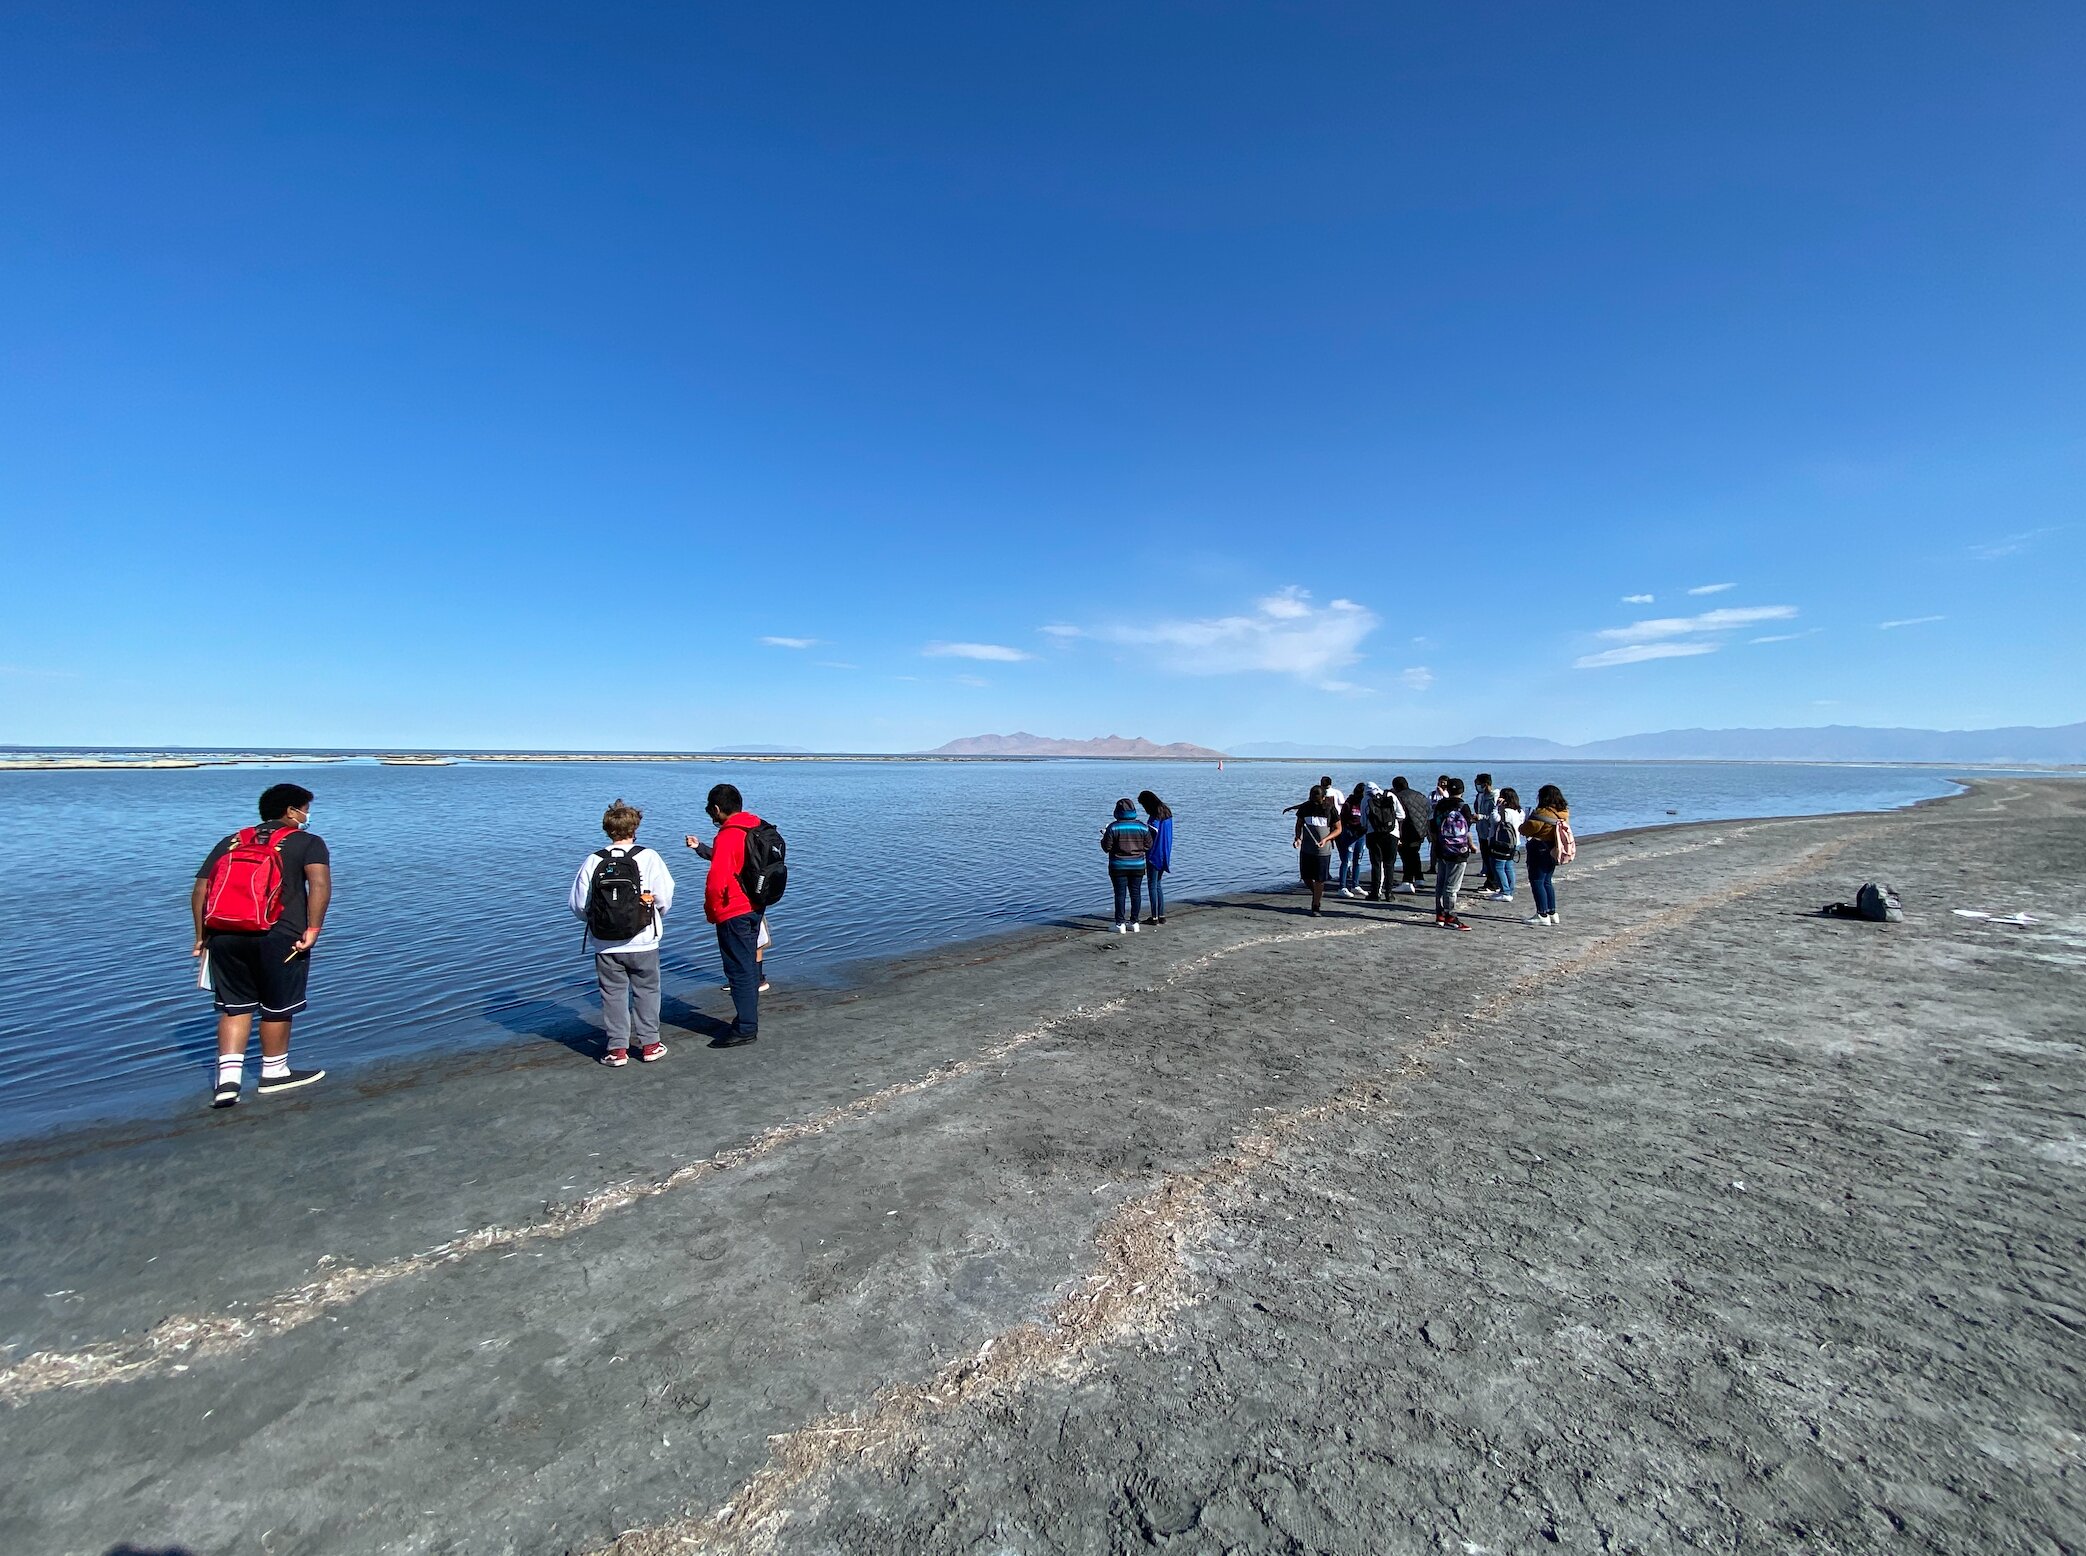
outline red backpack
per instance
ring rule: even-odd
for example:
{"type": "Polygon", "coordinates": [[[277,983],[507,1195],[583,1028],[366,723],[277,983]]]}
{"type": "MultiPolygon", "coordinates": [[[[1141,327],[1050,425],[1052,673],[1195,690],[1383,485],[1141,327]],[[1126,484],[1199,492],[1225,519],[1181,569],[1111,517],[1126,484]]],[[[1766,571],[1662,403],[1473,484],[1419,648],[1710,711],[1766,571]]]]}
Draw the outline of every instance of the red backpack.
{"type": "Polygon", "coordinates": [[[262,839],[261,828],[249,827],[237,832],[229,849],[218,859],[209,878],[205,901],[204,926],[209,931],[258,932],[272,928],[282,915],[283,877],[279,846],[299,829],[295,825],[278,824],[262,839]]]}

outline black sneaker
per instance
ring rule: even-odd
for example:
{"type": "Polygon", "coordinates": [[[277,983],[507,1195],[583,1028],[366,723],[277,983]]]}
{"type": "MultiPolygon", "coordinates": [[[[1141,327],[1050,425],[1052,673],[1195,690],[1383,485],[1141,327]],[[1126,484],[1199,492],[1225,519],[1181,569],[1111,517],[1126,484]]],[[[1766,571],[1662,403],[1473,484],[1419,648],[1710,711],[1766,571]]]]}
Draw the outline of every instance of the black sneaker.
{"type": "Polygon", "coordinates": [[[214,1109],[228,1108],[237,1104],[240,1100],[241,1086],[237,1081],[218,1082],[214,1090],[211,1105],[214,1109]]]}
{"type": "Polygon", "coordinates": [[[324,1078],[326,1073],[323,1069],[301,1070],[292,1068],[287,1074],[272,1078],[265,1075],[260,1079],[257,1089],[258,1095],[269,1095],[297,1089],[314,1083],[324,1078]]]}
{"type": "Polygon", "coordinates": [[[739,1034],[734,1032],[721,1035],[713,1039],[707,1046],[719,1049],[748,1045],[757,1041],[757,1034],[739,1034]]]}

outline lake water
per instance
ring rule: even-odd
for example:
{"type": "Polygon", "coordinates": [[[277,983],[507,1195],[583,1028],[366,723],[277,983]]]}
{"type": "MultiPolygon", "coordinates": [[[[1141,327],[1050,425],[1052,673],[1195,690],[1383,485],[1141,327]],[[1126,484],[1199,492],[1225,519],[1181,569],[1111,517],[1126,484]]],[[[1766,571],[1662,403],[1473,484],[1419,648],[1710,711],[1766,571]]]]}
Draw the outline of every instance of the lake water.
{"type": "MultiPolygon", "coordinates": [[[[0,772],[0,1137],[204,1100],[214,1030],[208,995],[194,988],[187,892],[200,859],[219,836],[254,819],[254,797],[284,776],[316,791],[312,826],[331,846],[336,894],[313,968],[311,1010],[297,1022],[299,1058],[337,1070],[384,1057],[577,1032],[592,1010],[592,973],[565,898],[578,861],[601,843],[598,816],[619,795],[647,813],[640,839],[662,849],[682,889],[663,957],[666,994],[714,1013],[727,1010],[713,938],[701,915],[701,862],[679,840],[697,830],[710,784],[732,781],[790,840],[791,886],[772,916],[771,974],[779,988],[842,977],[848,964],[1109,909],[1108,880],[1096,840],[1115,799],[1153,786],[1178,813],[1171,901],[1262,887],[1293,876],[1289,820],[1279,813],[1326,770],[1344,785],[1392,777],[1391,764],[1233,763],[1226,766],[1122,763],[482,763],[420,769],[360,763],[152,771],[0,772]]],[[[1582,835],[1663,822],[1886,809],[1952,791],[1943,775],[1899,768],[1686,764],[1500,764],[1494,774],[1529,798],[1547,780],[1565,788],[1582,835]]],[[[1407,776],[1429,788],[1435,772],[1408,763],[1407,776]]]]}

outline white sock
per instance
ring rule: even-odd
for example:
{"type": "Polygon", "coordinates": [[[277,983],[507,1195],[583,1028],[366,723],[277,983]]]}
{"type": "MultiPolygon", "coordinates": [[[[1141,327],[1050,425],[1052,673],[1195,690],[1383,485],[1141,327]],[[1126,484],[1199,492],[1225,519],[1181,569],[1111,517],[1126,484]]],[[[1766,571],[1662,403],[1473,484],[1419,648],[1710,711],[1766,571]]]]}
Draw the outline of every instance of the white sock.
{"type": "Polygon", "coordinates": [[[243,1083],[244,1054],[228,1055],[221,1054],[217,1061],[217,1084],[221,1086],[227,1084],[236,1086],[243,1083]]]}
{"type": "Polygon", "coordinates": [[[272,1058],[263,1055],[261,1073],[262,1079],[279,1079],[287,1077],[290,1073],[290,1065],[287,1050],[280,1056],[272,1058]]]}

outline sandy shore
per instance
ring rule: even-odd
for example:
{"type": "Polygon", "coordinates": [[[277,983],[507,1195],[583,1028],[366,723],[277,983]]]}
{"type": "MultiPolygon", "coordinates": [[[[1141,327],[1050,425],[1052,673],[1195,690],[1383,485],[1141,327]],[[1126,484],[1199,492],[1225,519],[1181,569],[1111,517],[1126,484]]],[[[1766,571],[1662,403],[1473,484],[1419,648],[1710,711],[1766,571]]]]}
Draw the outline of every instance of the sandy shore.
{"type": "Polygon", "coordinates": [[[2086,1541],[2086,786],[1988,779],[1967,795],[1887,816],[1705,825],[1598,840],[1561,880],[1565,926],[1535,931],[1484,905],[1472,934],[1440,933],[1412,899],[1303,917],[1289,894],[1188,911],[1138,938],[1057,930],[918,960],[845,994],[770,997],[760,1045],[723,1053],[673,1031],[667,1062],[609,1072],[555,1041],[376,1072],[297,1099],[39,1144],[0,1162],[0,1551],[102,1554],[121,1544],[198,1552],[904,1552],[1735,1550],[2073,1551],[2086,1541]],[[1808,916],[1868,878],[1895,882],[1914,918],[1890,928],[1808,916]]]}

